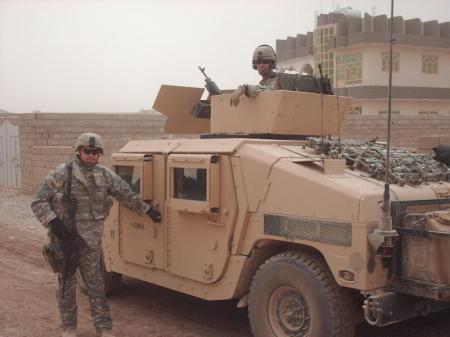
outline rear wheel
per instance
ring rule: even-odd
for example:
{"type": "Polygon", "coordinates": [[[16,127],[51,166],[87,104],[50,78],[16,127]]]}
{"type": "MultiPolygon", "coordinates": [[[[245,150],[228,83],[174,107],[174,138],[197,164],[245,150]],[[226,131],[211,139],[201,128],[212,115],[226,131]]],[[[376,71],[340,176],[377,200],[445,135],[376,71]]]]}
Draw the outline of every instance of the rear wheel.
{"type": "Polygon", "coordinates": [[[322,259],[312,255],[295,252],[287,252],[273,257],[266,261],[259,269],[252,282],[249,297],[249,317],[252,330],[255,337],[352,337],[354,333],[354,320],[352,304],[344,289],[337,285],[331,273],[322,259]]]}

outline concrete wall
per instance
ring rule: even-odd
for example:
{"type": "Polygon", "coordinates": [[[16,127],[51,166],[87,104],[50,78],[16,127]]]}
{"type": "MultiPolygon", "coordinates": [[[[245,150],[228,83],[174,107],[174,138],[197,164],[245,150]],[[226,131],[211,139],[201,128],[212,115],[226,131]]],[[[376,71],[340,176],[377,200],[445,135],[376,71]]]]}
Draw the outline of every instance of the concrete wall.
{"type": "Polygon", "coordinates": [[[74,144],[80,134],[86,132],[96,132],[105,139],[105,154],[100,161],[109,166],[111,153],[117,151],[130,139],[143,139],[160,138],[164,133],[164,127],[165,117],[161,115],[143,114],[121,114],[77,113],[72,114],[62,113],[30,113],[28,114],[19,114],[18,119],[20,138],[21,178],[21,188],[23,193],[33,193],[38,185],[51,169],[72,157],[74,153],[74,144]]]}

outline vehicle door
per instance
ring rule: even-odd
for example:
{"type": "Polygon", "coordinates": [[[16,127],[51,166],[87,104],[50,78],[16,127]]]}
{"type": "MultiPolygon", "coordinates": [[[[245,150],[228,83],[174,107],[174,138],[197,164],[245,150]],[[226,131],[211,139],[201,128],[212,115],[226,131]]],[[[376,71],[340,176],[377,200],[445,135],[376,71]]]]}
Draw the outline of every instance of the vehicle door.
{"type": "MultiPolygon", "coordinates": [[[[126,262],[132,263],[150,268],[163,269],[164,265],[164,223],[155,223],[146,215],[141,216],[119,203],[119,233],[120,237],[118,241],[120,257],[126,262]]],[[[155,206],[155,202],[158,198],[159,208],[164,218],[164,196],[159,194],[165,190],[160,188],[159,184],[155,184],[154,181],[161,181],[161,179],[155,179],[160,173],[164,182],[164,160],[163,156],[157,156],[138,154],[115,154],[112,158],[113,170],[128,183],[134,192],[140,194],[144,201],[155,206]]]]}
{"type": "Polygon", "coordinates": [[[230,243],[237,212],[237,205],[229,156],[222,155],[202,154],[172,154],[168,156],[167,169],[168,182],[167,187],[167,270],[171,273],[205,283],[212,283],[220,279],[229,260],[231,248],[230,243]]]}

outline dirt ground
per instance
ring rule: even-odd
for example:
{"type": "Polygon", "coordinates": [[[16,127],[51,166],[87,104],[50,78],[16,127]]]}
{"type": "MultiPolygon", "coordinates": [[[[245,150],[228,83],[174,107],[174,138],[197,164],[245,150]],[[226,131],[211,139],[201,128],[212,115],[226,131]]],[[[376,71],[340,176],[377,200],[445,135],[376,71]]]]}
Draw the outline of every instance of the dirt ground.
{"type": "MultiPolygon", "coordinates": [[[[29,208],[30,197],[21,194],[15,190],[0,188],[0,337],[54,337],[61,336],[55,296],[56,278],[44,261],[40,251],[46,237],[45,231],[32,216],[29,208]]],[[[120,292],[110,298],[111,309],[116,336],[151,337],[251,337],[246,309],[237,309],[235,301],[208,302],[125,277],[120,292]]],[[[357,327],[357,337],[450,337],[450,311],[445,311],[440,313],[418,318],[389,327],[377,328],[362,324],[357,327]]],[[[87,299],[82,295],[78,295],[78,336],[83,337],[95,337],[95,331],[91,324],[87,299]]]]}

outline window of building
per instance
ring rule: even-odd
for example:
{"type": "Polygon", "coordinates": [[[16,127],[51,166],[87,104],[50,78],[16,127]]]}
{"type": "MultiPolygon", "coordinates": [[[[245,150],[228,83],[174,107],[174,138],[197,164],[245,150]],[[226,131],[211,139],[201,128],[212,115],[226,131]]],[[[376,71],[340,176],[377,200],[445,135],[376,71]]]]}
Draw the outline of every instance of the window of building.
{"type": "Polygon", "coordinates": [[[355,115],[359,115],[362,114],[362,107],[360,106],[352,106],[349,112],[349,114],[355,115]]]}
{"type": "Polygon", "coordinates": [[[439,114],[438,111],[419,111],[418,114],[421,115],[435,115],[439,114]]]}
{"type": "MultiPolygon", "coordinates": [[[[330,79],[332,84],[334,80],[334,52],[328,47],[330,40],[334,39],[334,29],[333,25],[328,27],[319,27],[315,29],[313,38],[314,40],[314,49],[315,67],[314,71],[316,75],[319,75],[319,70],[318,66],[321,64],[323,76],[327,75],[330,79]]],[[[333,42],[331,41],[331,45],[333,42]]]]}
{"type": "MultiPolygon", "coordinates": [[[[389,71],[389,53],[387,52],[383,52],[382,55],[382,71],[389,71]]],[[[400,70],[400,62],[399,53],[397,52],[395,53],[393,53],[393,72],[399,72],[400,70]]]]}
{"type": "Polygon", "coordinates": [[[345,83],[346,84],[357,84],[362,82],[362,53],[356,53],[352,54],[340,55],[336,57],[337,67],[337,80],[345,83]]]}
{"type": "Polygon", "coordinates": [[[431,55],[422,55],[422,73],[433,74],[438,74],[439,68],[439,56],[431,55]]]}
{"type": "Polygon", "coordinates": [[[207,169],[203,168],[174,168],[174,177],[173,175],[174,183],[174,198],[180,199],[184,199],[200,201],[207,201],[207,169]]]}
{"type": "Polygon", "coordinates": [[[132,191],[139,194],[141,191],[141,183],[140,168],[136,166],[116,166],[115,169],[116,173],[126,182],[127,182],[130,187],[132,191]]]}
{"type": "MultiPolygon", "coordinates": [[[[400,113],[400,111],[396,110],[391,110],[391,114],[394,114],[399,115],[400,113]]],[[[381,110],[377,113],[379,113],[379,115],[387,114],[387,110],[381,110]]]]}

